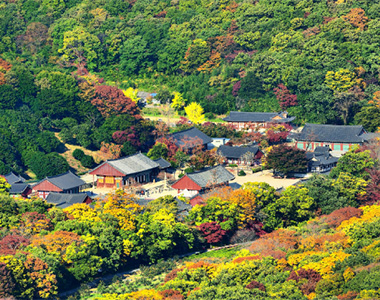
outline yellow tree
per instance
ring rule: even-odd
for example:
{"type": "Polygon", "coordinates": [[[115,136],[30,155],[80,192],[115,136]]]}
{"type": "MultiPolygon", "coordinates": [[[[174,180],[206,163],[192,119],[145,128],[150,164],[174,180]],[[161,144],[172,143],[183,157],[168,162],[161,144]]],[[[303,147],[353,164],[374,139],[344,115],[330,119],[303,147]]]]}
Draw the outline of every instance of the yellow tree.
{"type": "Polygon", "coordinates": [[[185,106],[185,111],[188,118],[192,123],[196,124],[200,124],[205,122],[204,110],[203,109],[201,105],[195,102],[190,103],[186,108],[185,106]]]}
{"type": "Polygon", "coordinates": [[[0,176],[0,194],[4,194],[8,195],[9,193],[9,192],[11,185],[7,182],[5,178],[0,176]]]}
{"type": "Polygon", "coordinates": [[[173,92],[174,97],[172,101],[171,108],[172,108],[178,111],[179,110],[183,107],[184,107],[185,103],[186,100],[183,97],[181,93],[177,92],[173,92]]]}
{"type": "Polygon", "coordinates": [[[131,87],[127,88],[129,89],[123,90],[122,90],[125,96],[129,98],[134,102],[137,104],[140,99],[137,95],[138,91],[138,89],[134,89],[131,87]]]}
{"type": "Polygon", "coordinates": [[[325,82],[328,87],[332,89],[335,93],[346,92],[356,84],[356,74],[347,69],[342,69],[336,72],[332,71],[328,71],[325,78],[325,82]]]}

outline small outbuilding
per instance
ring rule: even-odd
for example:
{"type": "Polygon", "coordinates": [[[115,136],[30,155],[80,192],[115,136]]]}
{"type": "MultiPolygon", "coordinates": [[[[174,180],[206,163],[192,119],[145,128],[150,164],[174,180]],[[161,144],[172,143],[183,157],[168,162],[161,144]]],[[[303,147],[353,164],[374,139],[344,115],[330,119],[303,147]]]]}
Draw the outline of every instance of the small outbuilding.
{"type": "Polygon", "coordinates": [[[66,208],[74,204],[82,203],[89,204],[93,201],[92,200],[86,193],[66,194],[58,193],[54,192],[50,192],[46,198],[46,202],[53,204],[58,207],[62,208],[66,208]]]}
{"type": "Polygon", "coordinates": [[[233,180],[236,177],[232,174],[222,166],[219,165],[217,166],[193,173],[189,173],[185,175],[172,185],[172,188],[178,190],[178,193],[183,193],[187,196],[192,197],[199,193],[203,193],[210,189],[221,186],[229,185],[229,181],[233,180]]]}
{"type": "Polygon", "coordinates": [[[235,164],[242,165],[240,164],[249,165],[258,165],[261,163],[261,159],[264,154],[259,148],[258,146],[231,146],[223,145],[218,148],[218,154],[224,158],[224,163],[235,164]]]}
{"type": "Polygon", "coordinates": [[[331,150],[328,146],[319,146],[314,149],[314,152],[310,152],[306,153],[308,160],[308,171],[314,173],[321,173],[330,171],[332,168],[336,166],[339,159],[338,157],[335,157],[330,154],[331,150]]]}
{"type": "Polygon", "coordinates": [[[204,150],[207,150],[207,145],[212,142],[212,139],[204,133],[195,127],[192,127],[192,128],[178,132],[176,132],[167,136],[168,139],[172,139],[177,147],[178,147],[184,150],[182,151],[188,152],[192,152],[194,148],[199,147],[204,150]]]}

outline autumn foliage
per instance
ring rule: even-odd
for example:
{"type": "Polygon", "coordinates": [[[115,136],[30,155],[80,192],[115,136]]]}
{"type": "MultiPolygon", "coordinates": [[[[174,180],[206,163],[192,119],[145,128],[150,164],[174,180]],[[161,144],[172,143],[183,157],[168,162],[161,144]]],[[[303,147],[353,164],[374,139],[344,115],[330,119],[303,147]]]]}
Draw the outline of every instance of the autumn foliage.
{"type": "Polygon", "coordinates": [[[134,102],[129,98],[127,98],[121,90],[115,87],[103,85],[95,86],[95,95],[91,102],[100,112],[104,116],[116,115],[123,114],[128,114],[132,116],[137,119],[141,119],[140,113],[138,108],[134,102]]]}

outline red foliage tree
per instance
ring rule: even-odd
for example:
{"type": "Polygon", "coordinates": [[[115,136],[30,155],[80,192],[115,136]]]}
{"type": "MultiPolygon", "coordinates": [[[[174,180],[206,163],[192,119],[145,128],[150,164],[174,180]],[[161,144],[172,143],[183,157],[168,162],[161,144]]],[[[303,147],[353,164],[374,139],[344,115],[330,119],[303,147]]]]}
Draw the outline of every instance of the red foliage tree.
{"type": "Polygon", "coordinates": [[[238,81],[233,85],[232,94],[232,95],[236,97],[237,95],[238,97],[238,93],[241,87],[241,82],[240,80],[238,81]]]}
{"type": "Polygon", "coordinates": [[[298,104],[296,95],[292,95],[285,85],[281,84],[279,84],[278,87],[273,89],[274,93],[275,93],[276,97],[279,102],[281,109],[285,109],[292,106],[296,106],[298,104]]]}
{"type": "Polygon", "coordinates": [[[129,114],[137,119],[142,119],[140,112],[136,104],[129,98],[125,96],[123,92],[119,89],[115,87],[105,85],[95,86],[95,96],[91,103],[100,111],[102,115],[107,117],[111,115],[129,114]]]}
{"type": "Polygon", "coordinates": [[[253,280],[254,281],[252,281],[245,287],[248,289],[252,289],[256,288],[262,291],[266,291],[266,289],[264,285],[264,284],[258,282],[253,280]]]}
{"type": "Polygon", "coordinates": [[[139,136],[135,126],[132,126],[127,129],[128,130],[121,131],[117,131],[113,133],[112,137],[116,144],[122,145],[123,144],[127,141],[128,141],[136,148],[140,147],[141,145],[139,138],[139,136]]]}
{"type": "Polygon", "coordinates": [[[207,166],[214,166],[218,161],[219,163],[218,157],[215,151],[209,150],[211,151],[206,151],[200,152],[190,158],[189,163],[190,166],[197,170],[199,170],[207,166]]]}
{"type": "Polygon", "coordinates": [[[336,210],[330,214],[329,215],[321,216],[321,220],[326,223],[330,226],[333,227],[337,227],[344,221],[349,219],[353,217],[358,217],[362,215],[363,211],[357,208],[351,207],[346,207],[336,210]]]}
{"type": "Polygon", "coordinates": [[[4,263],[0,263],[0,298],[3,299],[12,295],[13,291],[15,287],[15,283],[10,271],[4,263]]]}
{"type": "Polygon", "coordinates": [[[6,83],[5,77],[5,73],[11,69],[12,65],[10,64],[6,61],[0,58],[0,85],[2,85],[6,83]]]}
{"type": "Polygon", "coordinates": [[[183,300],[184,298],[184,297],[179,291],[171,289],[167,290],[166,290],[159,292],[161,296],[163,296],[165,300],[183,300]]]}
{"type": "Polygon", "coordinates": [[[301,269],[297,271],[297,272],[293,270],[290,274],[287,280],[294,280],[298,282],[303,279],[307,280],[308,281],[301,285],[300,289],[303,293],[307,295],[311,293],[315,292],[315,288],[317,284],[322,278],[322,277],[317,271],[310,269],[305,269],[301,268],[301,269]]]}
{"type": "Polygon", "coordinates": [[[182,268],[177,268],[175,269],[174,269],[167,274],[166,275],[164,279],[164,281],[165,283],[174,279],[177,277],[177,273],[181,272],[184,269],[182,268]]]}
{"type": "Polygon", "coordinates": [[[8,235],[3,237],[0,241],[0,255],[13,255],[17,252],[15,251],[19,249],[22,247],[29,245],[29,239],[28,239],[23,236],[19,235],[8,235]]]}
{"type": "Polygon", "coordinates": [[[370,179],[369,183],[366,188],[366,192],[363,198],[360,198],[361,202],[366,205],[371,205],[380,201],[380,170],[375,169],[367,170],[370,176],[370,179]]]}
{"type": "Polygon", "coordinates": [[[227,231],[223,230],[220,225],[217,222],[213,221],[215,222],[204,223],[198,226],[198,228],[201,232],[207,243],[212,244],[216,244],[223,240],[224,236],[226,235],[227,231]]]}
{"type": "Polygon", "coordinates": [[[174,157],[179,148],[178,147],[175,143],[173,138],[163,137],[159,139],[158,138],[157,143],[161,143],[166,145],[168,149],[168,159],[171,160],[175,160],[174,157]]]}

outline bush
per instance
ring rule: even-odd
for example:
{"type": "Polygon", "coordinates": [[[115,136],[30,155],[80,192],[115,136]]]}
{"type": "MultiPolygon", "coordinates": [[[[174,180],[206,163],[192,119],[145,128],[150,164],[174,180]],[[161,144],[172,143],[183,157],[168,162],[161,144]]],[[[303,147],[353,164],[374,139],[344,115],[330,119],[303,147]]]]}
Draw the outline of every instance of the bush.
{"type": "Polygon", "coordinates": [[[244,170],[240,170],[238,174],[238,176],[246,176],[246,172],[245,174],[244,170]]]}
{"type": "Polygon", "coordinates": [[[73,152],[73,154],[72,154],[75,159],[80,160],[85,156],[85,152],[84,154],[83,150],[79,149],[75,149],[73,152]]]}
{"type": "Polygon", "coordinates": [[[89,168],[93,168],[95,166],[95,162],[92,156],[86,155],[85,154],[81,160],[80,158],[80,161],[83,167],[89,168]]]}
{"type": "Polygon", "coordinates": [[[236,164],[230,164],[227,166],[232,167],[238,167],[238,165],[236,164]]]}
{"type": "Polygon", "coordinates": [[[178,175],[178,178],[181,178],[186,174],[182,173],[178,175]]]}
{"type": "Polygon", "coordinates": [[[190,168],[187,168],[183,171],[187,174],[188,173],[193,173],[194,171],[194,169],[189,167],[190,168]]]}
{"type": "Polygon", "coordinates": [[[252,168],[252,173],[256,173],[261,171],[263,169],[260,167],[254,167],[256,168],[252,168]]]}
{"type": "Polygon", "coordinates": [[[211,112],[207,112],[206,114],[205,112],[205,117],[208,119],[215,119],[215,115],[211,112]]]}

